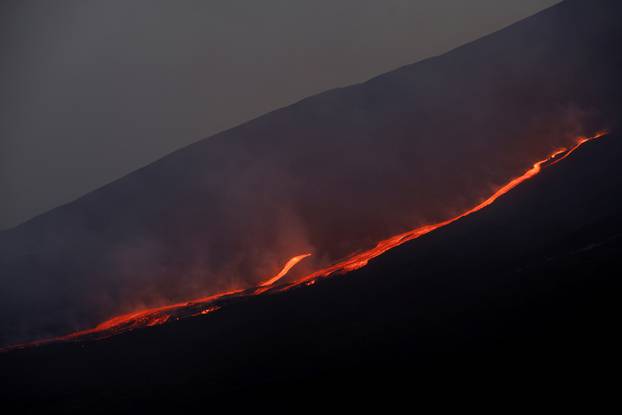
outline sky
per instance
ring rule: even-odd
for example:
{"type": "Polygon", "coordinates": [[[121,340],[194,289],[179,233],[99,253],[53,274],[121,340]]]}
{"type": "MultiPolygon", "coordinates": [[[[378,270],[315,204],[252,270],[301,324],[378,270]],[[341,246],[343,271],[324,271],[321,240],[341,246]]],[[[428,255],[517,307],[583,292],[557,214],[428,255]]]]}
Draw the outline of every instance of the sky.
{"type": "Polygon", "coordinates": [[[57,0],[3,0],[0,6],[0,144],[0,229],[7,229],[48,210],[68,202],[188,144],[314,94],[330,89],[363,81],[378,74],[443,53],[558,3],[554,0],[274,0],[253,1],[227,0],[57,0]]]}

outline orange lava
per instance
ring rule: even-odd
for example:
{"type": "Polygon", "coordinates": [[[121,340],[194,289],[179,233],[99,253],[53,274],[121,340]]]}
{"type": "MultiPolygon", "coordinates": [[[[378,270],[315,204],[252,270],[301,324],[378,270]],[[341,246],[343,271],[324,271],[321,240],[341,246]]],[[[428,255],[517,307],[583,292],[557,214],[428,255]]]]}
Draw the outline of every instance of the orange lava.
{"type": "Polygon", "coordinates": [[[232,297],[242,292],[242,290],[234,290],[202,298],[187,302],[182,302],[169,305],[141,310],[117,316],[103,322],[93,328],[75,332],[67,335],[51,339],[33,342],[26,345],[38,345],[58,341],[72,340],[89,337],[98,338],[105,338],[131,330],[138,328],[155,326],[163,324],[171,320],[176,312],[192,307],[200,308],[202,310],[192,315],[203,315],[217,310],[221,307],[215,306],[205,308],[205,305],[227,297],[232,297]]]}
{"type": "Polygon", "coordinates": [[[317,278],[338,274],[346,273],[363,267],[372,259],[384,253],[389,250],[407,242],[416,239],[437,229],[443,227],[480,210],[492,204],[500,197],[504,195],[519,185],[540,173],[543,167],[556,164],[569,156],[581,146],[587,142],[606,136],[607,131],[601,131],[590,137],[578,137],[576,144],[569,148],[559,148],[545,158],[533,164],[532,167],[519,176],[511,180],[496,191],[486,199],[475,206],[454,217],[435,224],[425,225],[378,242],[376,246],[366,251],[355,254],[344,260],[326,268],[317,271],[297,281],[297,285],[317,278]]]}
{"type": "Polygon", "coordinates": [[[287,262],[280,272],[273,277],[260,284],[260,287],[264,287],[273,285],[275,283],[285,276],[290,270],[293,267],[302,260],[312,255],[309,253],[299,255],[292,258],[287,262]]]}
{"type": "Polygon", "coordinates": [[[191,301],[137,311],[114,317],[100,324],[94,328],[77,332],[64,336],[8,348],[13,349],[59,341],[75,340],[85,338],[103,338],[138,328],[160,325],[172,320],[211,313],[220,309],[223,302],[230,299],[254,296],[267,292],[280,292],[302,285],[311,286],[319,279],[333,275],[347,273],[365,266],[371,260],[393,248],[420,237],[485,208],[516,187],[537,175],[545,168],[556,164],[568,157],[584,144],[606,135],[607,131],[602,131],[590,137],[579,137],[573,147],[557,149],[545,158],[535,163],[521,175],[510,180],[482,202],[454,217],[437,223],[425,225],[380,241],[371,249],[354,254],[328,267],[318,270],[291,283],[278,286],[273,285],[279,281],[298,263],[312,254],[308,253],[292,257],[276,275],[253,288],[245,290],[235,290],[221,293],[191,301]]]}

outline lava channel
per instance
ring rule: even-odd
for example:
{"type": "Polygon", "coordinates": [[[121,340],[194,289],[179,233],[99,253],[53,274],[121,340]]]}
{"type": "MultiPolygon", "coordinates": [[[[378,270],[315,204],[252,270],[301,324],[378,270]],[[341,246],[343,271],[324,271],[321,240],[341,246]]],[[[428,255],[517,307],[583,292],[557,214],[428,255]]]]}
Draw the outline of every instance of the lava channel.
{"type": "Polygon", "coordinates": [[[568,157],[584,144],[605,136],[608,131],[602,131],[590,137],[578,137],[575,144],[570,147],[557,149],[543,159],[536,162],[521,175],[510,180],[487,198],[471,208],[456,216],[437,223],[424,225],[380,241],[373,248],[353,254],[334,264],[297,279],[293,282],[277,285],[295,265],[312,254],[308,253],[295,256],[289,259],[278,273],[253,288],[224,292],[190,301],[136,311],[111,318],[93,328],[50,339],[36,341],[3,349],[4,351],[56,342],[106,338],[121,333],[140,328],[155,326],[181,319],[215,312],[228,303],[237,299],[268,293],[282,292],[301,285],[312,285],[319,279],[347,273],[363,267],[371,260],[398,246],[427,234],[483,209],[524,182],[536,176],[545,168],[555,165],[568,157]]]}

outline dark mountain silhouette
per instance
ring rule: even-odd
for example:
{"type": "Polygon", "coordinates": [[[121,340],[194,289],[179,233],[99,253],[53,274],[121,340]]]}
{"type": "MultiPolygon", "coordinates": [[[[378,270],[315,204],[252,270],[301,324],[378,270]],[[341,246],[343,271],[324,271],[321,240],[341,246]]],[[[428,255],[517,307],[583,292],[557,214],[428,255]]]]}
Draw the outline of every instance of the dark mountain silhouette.
{"type": "MultiPolygon", "coordinates": [[[[390,235],[424,223],[445,218],[469,206],[537,158],[577,137],[603,128],[616,130],[622,105],[620,75],[622,71],[620,3],[612,0],[582,1],[570,0],[492,35],[443,55],[396,70],[361,84],[320,94],[188,147],[84,197],[0,235],[0,331],[2,344],[85,328],[115,314],[143,305],[187,299],[234,286],[247,286],[274,272],[285,259],[309,250],[315,255],[298,272],[322,265],[390,235]]],[[[247,312],[232,311],[215,318],[223,324],[240,325],[250,339],[262,329],[250,329],[247,312]],[[239,320],[227,316],[240,312],[239,320]]],[[[348,322],[365,304],[343,299],[346,309],[336,309],[325,315],[348,322]]],[[[308,295],[316,301],[330,301],[332,294],[301,290],[286,296],[257,302],[276,302],[308,295]]],[[[398,272],[397,264],[389,270],[362,270],[360,281],[398,272]]],[[[292,316],[271,315],[276,325],[265,330],[289,330],[292,316]]],[[[448,261],[446,277],[459,278],[448,270],[469,276],[464,263],[448,261]]],[[[448,249],[464,261],[470,261],[469,244],[448,249]]],[[[349,286],[338,295],[357,294],[347,278],[330,284],[349,286]]],[[[372,291],[384,307],[393,302],[388,292],[381,292],[372,291]]],[[[365,318],[387,322],[395,315],[370,315],[365,318]]],[[[139,333],[113,342],[131,342],[148,334],[139,333]]],[[[403,249],[390,257],[403,266],[403,249]]],[[[494,265],[494,244],[485,255],[494,265]]],[[[397,313],[400,306],[392,304],[385,313],[397,313]]],[[[425,272],[421,278],[433,278],[437,271],[425,272]]],[[[424,330],[434,339],[434,324],[424,330]]],[[[409,301],[427,303],[417,295],[409,301]]],[[[461,287],[468,291],[467,276],[461,287]]],[[[31,353],[51,353],[55,348],[31,353]]],[[[551,239],[563,234],[552,232],[551,239]]]]}
{"type": "Polygon", "coordinates": [[[577,382],[594,382],[614,370],[613,361],[618,354],[616,330],[622,243],[621,195],[622,177],[622,135],[614,133],[581,149],[477,213],[386,253],[358,271],[279,294],[251,298],[223,308],[216,313],[123,334],[106,340],[49,345],[0,354],[0,366],[7,385],[0,389],[6,396],[3,402],[18,402],[26,409],[93,411],[162,409],[165,403],[179,410],[190,404],[213,409],[223,405],[230,409],[246,403],[256,405],[264,399],[283,404],[288,399],[315,402],[337,397],[358,405],[373,398],[420,399],[421,384],[438,385],[442,392],[457,378],[463,390],[485,374],[501,388],[520,387],[524,375],[530,387],[545,381],[547,391],[577,382]]]}

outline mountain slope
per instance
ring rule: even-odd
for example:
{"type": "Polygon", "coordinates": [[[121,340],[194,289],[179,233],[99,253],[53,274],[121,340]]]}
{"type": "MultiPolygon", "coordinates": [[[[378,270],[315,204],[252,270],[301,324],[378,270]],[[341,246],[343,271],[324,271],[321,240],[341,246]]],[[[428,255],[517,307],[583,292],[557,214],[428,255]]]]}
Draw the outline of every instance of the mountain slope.
{"type": "Polygon", "coordinates": [[[588,367],[591,371],[583,380],[602,376],[598,369],[615,370],[612,359],[618,354],[616,335],[619,283],[616,271],[622,263],[622,221],[618,213],[622,206],[621,135],[614,133],[597,142],[589,143],[569,157],[509,193],[485,209],[383,255],[361,270],[277,295],[257,297],[224,308],[217,313],[126,334],[102,341],[49,345],[0,355],[0,363],[6,383],[1,389],[9,400],[53,409],[71,408],[82,410],[95,408],[125,410],[162,405],[163,400],[178,405],[206,402],[216,403],[232,397],[256,398],[274,395],[303,399],[309,392],[317,399],[353,387],[375,394],[413,393],[434,374],[445,383],[466,368],[480,373],[494,368],[503,372],[497,380],[505,382],[521,373],[541,373],[554,382],[578,379],[588,367]]]}
{"type": "Polygon", "coordinates": [[[0,344],[56,334],[93,325],[109,316],[141,306],[186,299],[227,288],[247,286],[274,272],[285,259],[308,251],[314,256],[297,271],[303,272],[370,245],[382,238],[423,223],[442,219],[468,206],[513,175],[528,162],[581,134],[617,126],[621,105],[620,3],[612,0],[584,1],[570,0],[495,34],[441,56],[399,69],[359,85],[326,92],[190,146],[101,189],[1,235],[0,344]]]}

